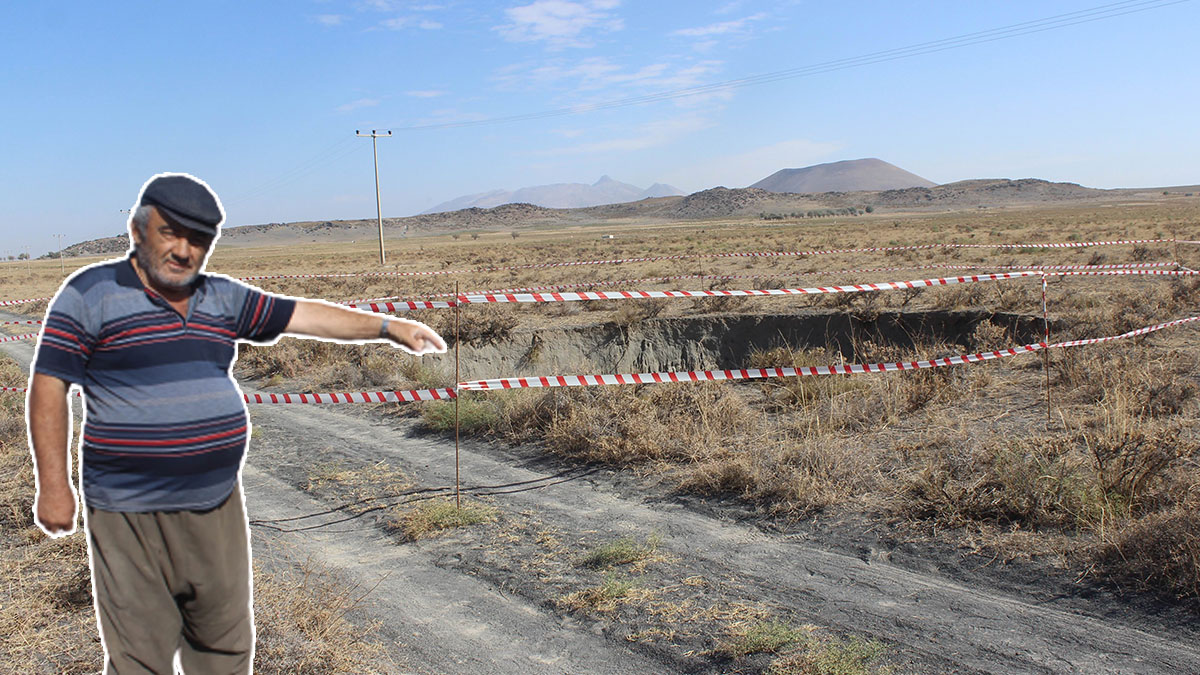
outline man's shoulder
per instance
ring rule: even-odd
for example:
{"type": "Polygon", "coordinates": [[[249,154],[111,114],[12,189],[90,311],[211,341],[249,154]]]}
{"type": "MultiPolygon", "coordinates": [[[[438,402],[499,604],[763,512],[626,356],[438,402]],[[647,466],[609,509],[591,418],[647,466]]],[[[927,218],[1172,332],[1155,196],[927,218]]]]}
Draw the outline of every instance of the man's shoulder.
{"type": "Polygon", "coordinates": [[[128,264],[126,257],[91,264],[78,270],[68,277],[63,283],[62,289],[70,288],[84,295],[97,290],[103,291],[106,284],[115,284],[119,275],[120,267],[128,264]]]}
{"type": "Polygon", "coordinates": [[[244,294],[251,286],[235,278],[219,273],[206,273],[203,274],[208,293],[226,294],[244,294]]]}

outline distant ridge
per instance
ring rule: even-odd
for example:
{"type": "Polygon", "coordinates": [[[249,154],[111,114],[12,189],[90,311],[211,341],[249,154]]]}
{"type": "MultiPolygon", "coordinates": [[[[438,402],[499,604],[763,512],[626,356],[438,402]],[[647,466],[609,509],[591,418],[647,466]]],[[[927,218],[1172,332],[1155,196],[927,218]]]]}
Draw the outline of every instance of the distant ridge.
{"type": "MultiPolygon", "coordinates": [[[[387,238],[449,232],[514,232],[518,229],[587,226],[610,222],[626,225],[632,222],[646,224],[733,218],[758,222],[766,217],[804,222],[811,218],[838,217],[837,211],[855,210],[868,219],[892,212],[917,213],[941,213],[958,210],[1011,209],[1070,203],[1107,204],[1192,201],[1200,186],[1170,186],[1146,188],[1092,189],[1074,183],[1027,179],[971,179],[934,186],[874,191],[835,191],[820,193],[776,193],[757,188],[713,188],[684,196],[670,196],[572,209],[554,209],[516,202],[489,208],[473,207],[451,212],[382,219],[387,238]]],[[[218,246],[245,246],[371,240],[378,235],[375,217],[361,219],[259,224],[224,228],[218,246]]],[[[69,245],[62,253],[66,256],[121,255],[130,249],[127,234],[69,245]]],[[[49,252],[43,259],[58,255],[49,252]]]]}
{"type": "Polygon", "coordinates": [[[794,169],[783,169],[749,186],[777,193],[808,193],[874,191],[933,187],[937,184],[877,158],[867,158],[829,163],[794,169]]]}
{"type": "Polygon", "coordinates": [[[648,198],[683,195],[682,191],[670,185],[657,183],[644,190],[633,185],[617,181],[606,175],[591,185],[580,183],[564,183],[527,187],[513,191],[497,190],[459,197],[440,204],[422,213],[429,214],[453,211],[469,208],[488,208],[511,203],[524,203],[550,208],[578,208],[636,201],[648,198]]]}

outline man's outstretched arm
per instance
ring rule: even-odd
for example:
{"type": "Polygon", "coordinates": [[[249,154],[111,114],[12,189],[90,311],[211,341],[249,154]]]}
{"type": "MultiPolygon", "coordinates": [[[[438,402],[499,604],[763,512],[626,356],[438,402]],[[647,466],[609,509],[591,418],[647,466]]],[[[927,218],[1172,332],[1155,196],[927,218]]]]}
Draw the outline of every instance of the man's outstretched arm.
{"type": "Polygon", "coordinates": [[[446,345],[438,334],[423,323],[410,320],[368,313],[311,300],[299,300],[284,332],[297,335],[343,340],[369,340],[381,338],[381,328],[386,319],[388,323],[386,339],[415,354],[445,351],[446,345]]]}
{"type": "Polygon", "coordinates": [[[76,528],[77,497],[69,476],[68,449],[71,425],[69,404],[67,398],[69,384],[58,377],[34,372],[27,401],[30,438],[36,469],[37,494],[33,507],[36,524],[52,538],[73,533],[76,528]]]}

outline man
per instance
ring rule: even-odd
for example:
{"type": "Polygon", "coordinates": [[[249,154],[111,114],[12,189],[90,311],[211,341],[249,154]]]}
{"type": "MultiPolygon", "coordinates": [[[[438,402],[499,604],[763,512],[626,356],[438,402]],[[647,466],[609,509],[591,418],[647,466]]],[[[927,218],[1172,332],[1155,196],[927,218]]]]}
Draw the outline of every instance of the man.
{"type": "Polygon", "coordinates": [[[81,385],[87,402],[81,441],[81,477],[96,610],[109,673],[169,673],[178,666],[188,673],[249,673],[253,650],[248,527],[240,484],[240,470],[250,434],[246,407],[229,370],[239,341],[270,343],[283,333],[344,341],[386,340],[414,354],[446,350],[442,339],[424,324],[365,313],[321,302],[268,294],[224,276],[201,273],[225,214],[208,185],[186,174],[158,174],[144,185],[130,219],[131,253],[127,258],[89,266],[68,278],[51,304],[33,365],[26,413],[38,484],[34,508],[36,523],[53,538],[75,530],[77,498],[69,475],[70,410],[67,397],[70,384],[81,385]]]}

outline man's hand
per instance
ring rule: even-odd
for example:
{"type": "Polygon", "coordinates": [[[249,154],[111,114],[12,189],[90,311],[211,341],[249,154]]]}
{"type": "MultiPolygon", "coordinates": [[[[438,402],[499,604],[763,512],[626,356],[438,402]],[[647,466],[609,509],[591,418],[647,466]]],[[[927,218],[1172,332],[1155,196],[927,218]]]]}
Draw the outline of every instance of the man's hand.
{"type": "Polygon", "coordinates": [[[40,485],[34,504],[35,523],[49,536],[56,537],[68,535],[75,532],[77,521],[77,496],[70,483],[55,485],[40,485]]]}
{"type": "Polygon", "coordinates": [[[446,344],[438,334],[423,323],[405,319],[392,318],[389,323],[387,332],[390,339],[398,344],[407,351],[415,355],[432,352],[439,353],[446,351],[446,344]]]}
{"type": "Polygon", "coordinates": [[[35,373],[31,379],[27,401],[29,433],[35,463],[37,492],[33,509],[36,524],[52,538],[73,533],[76,528],[77,496],[70,482],[68,448],[71,427],[70,410],[67,398],[69,386],[63,379],[41,373],[35,373]]]}
{"type": "Polygon", "coordinates": [[[437,333],[422,323],[406,319],[384,316],[313,300],[298,300],[293,314],[284,332],[291,334],[346,341],[367,341],[380,339],[383,322],[388,320],[387,339],[409,352],[416,355],[433,352],[445,352],[446,344],[437,333]]]}

